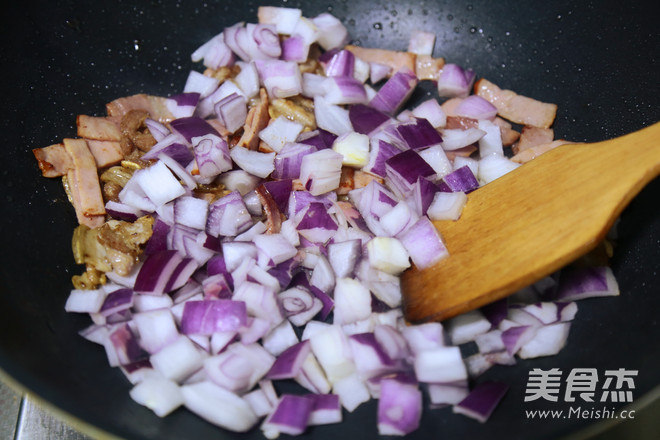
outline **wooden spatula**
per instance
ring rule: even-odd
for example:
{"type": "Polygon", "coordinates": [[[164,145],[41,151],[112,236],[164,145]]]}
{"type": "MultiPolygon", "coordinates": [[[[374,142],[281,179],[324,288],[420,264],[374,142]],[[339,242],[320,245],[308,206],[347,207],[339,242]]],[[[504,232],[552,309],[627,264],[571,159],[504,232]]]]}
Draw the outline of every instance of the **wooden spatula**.
{"type": "Polygon", "coordinates": [[[430,268],[419,270],[412,268],[403,274],[402,283],[404,315],[409,322],[443,320],[503,298],[557,270],[594,248],[604,237],[624,208],[640,190],[660,173],[660,122],[636,132],[616,139],[596,143],[564,145],[545,153],[511,172],[469,194],[467,203],[459,220],[435,222],[451,255],[430,268]]]}

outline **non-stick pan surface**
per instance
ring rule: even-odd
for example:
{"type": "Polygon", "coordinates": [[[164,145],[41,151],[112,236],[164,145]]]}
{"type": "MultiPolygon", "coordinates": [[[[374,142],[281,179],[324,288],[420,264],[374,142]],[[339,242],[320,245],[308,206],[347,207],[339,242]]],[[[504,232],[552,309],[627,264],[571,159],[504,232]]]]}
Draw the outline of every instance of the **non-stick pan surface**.
{"type": "MultiPolygon", "coordinates": [[[[237,436],[212,426],[182,409],[162,420],[129,399],[129,384],[119,370],[109,368],[102,348],[76,335],[89,322],[87,317],[64,313],[63,306],[70,289],[70,277],[82,270],[73,264],[69,243],[76,220],[58,179],[42,179],[30,151],[75,135],[76,114],[103,115],[106,101],[138,92],[167,95],[180,91],[191,68],[190,53],[208,39],[236,21],[256,21],[256,1],[12,1],[3,7],[1,33],[2,158],[0,294],[0,367],[24,386],[61,409],[116,436],[140,439],[180,439],[261,438],[260,430],[237,436]]],[[[659,57],[660,38],[655,2],[575,1],[532,2],[516,1],[403,1],[285,1],[284,6],[301,7],[307,17],[328,10],[344,21],[357,44],[405,50],[410,32],[416,28],[437,33],[435,55],[470,68],[503,87],[560,106],[555,128],[557,136],[576,141],[597,141],[631,132],[660,120],[659,57]]],[[[558,356],[518,362],[517,366],[492,368],[482,378],[504,380],[512,387],[489,421],[483,425],[445,409],[427,410],[420,429],[410,438],[553,438],[572,433],[598,422],[595,417],[527,418],[525,410],[600,409],[602,402],[567,402],[562,393],[557,401],[524,402],[528,374],[533,368],[561,370],[564,378],[576,368],[594,368],[602,379],[607,370],[635,370],[633,397],[636,402],[660,383],[660,326],[657,319],[660,308],[660,183],[657,179],[636,198],[622,216],[613,265],[621,290],[621,297],[581,301],[567,346],[558,356]]],[[[345,415],[345,423],[310,429],[307,438],[377,438],[375,401],[345,415]]],[[[607,403],[607,408],[624,408],[624,403],[607,403]]],[[[425,99],[421,92],[414,99],[425,99]]]]}

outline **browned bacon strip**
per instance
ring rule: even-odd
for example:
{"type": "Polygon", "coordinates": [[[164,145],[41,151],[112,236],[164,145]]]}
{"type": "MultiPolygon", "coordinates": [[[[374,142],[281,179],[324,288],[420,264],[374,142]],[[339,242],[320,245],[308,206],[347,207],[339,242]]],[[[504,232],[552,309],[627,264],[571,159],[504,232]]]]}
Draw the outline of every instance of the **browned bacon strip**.
{"type": "Polygon", "coordinates": [[[38,165],[44,177],[59,177],[65,175],[72,166],[72,162],[70,157],[62,143],[57,143],[46,147],[34,149],[32,150],[34,155],[38,162],[38,165]]]}
{"type": "Polygon", "coordinates": [[[98,117],[83,115],[77,115],[77,133],[79,137],[96,140],[119,141],[121,138],[121,132],[119,126],[119,120],[116,118],[102,117],[98,117]]]}
{"type": "Polygon", "coordinates": [[[63,140],[65,149],[69,154],[72,160],[73,168],[69,170],[67,174],[74,206],[79,222],[93,228],[101,225],[104,219],[105,209],[95,160],[84,139],[71,139],[67,138],[63,140]]]}
{"type": "Polygon", "coordinates": [[[556,114],[557,108],[557,104],[546,103],[524,96],[517,94],[510,90],[505,90],[501,89],[496,85],[482,78],[475,85],[474,90],[476,94],[487,100],[496,107],[499,115],[508,120],[522,125],[547,128],[553,124],[556,114]]]}

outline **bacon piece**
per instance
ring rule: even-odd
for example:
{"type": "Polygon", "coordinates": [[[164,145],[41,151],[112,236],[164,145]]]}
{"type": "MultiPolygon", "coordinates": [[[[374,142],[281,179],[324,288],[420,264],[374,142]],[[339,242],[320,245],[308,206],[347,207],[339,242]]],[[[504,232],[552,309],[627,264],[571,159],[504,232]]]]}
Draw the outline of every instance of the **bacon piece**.
{"type": "Polygon", "coordinates": [[[366,48],[350,45],[346,45],[346,49],[350,51],[358,58],[366,62],[373,62],[383,64],[391,67],[392,69],[390,75],[395,73],[400,69],[405,67],[414,72],[416,69],[416,56],[414,53],[382,49],[366,48]]]}
{"type": "Polygon", "coordinates": [[[496,85],[483,78],[476,82],[474,88],[475,94],[487,100],[496,107],[499,115],[508,120],[522,125],[547,128],[553,124],[556,114],[557,108],[556,104],[542,102],[525,96],[519,95],[510,90],[505,90],[501,89],[496,85]]]}
{"type": "Polygon", "coordinates": [[[518,163],[524,163],[528,162],[546,152],[565,144],[570,144],[575,143],[570,141],[562,140],[556,140],[551,142],[544,144],[534,146],[527,149],[511,157],[511,160],[518,163]]]}
{"type": "Polygon", "coordinates": [[[119,141],[121,140],[121,132],[119,126],[119,118],[102,117],[98,117],[83,115],[78,115],[76,120],[77,126],[77,135],[83,138],[96,140],[119,141]]]}
{"type": "Polygon", "coordinates": [[[95,160],[97,168],[103,168],[118,164],[124,158],[121,149],[120,142],[114,141],[103,141],[86,139],[88,147],[95,160]]]}
{"type": "Polygon", "coordinates": [[[459,156],[464,157],[468,157],[472,155],[476,150],[477,152],[477,147],[474,145],[468,145],[468,146],[457,149],[456,150],[446,151],[445,152],[448,158],[453,162],[454,158],[459,156]]]}
{"type": "Polygon", "coordinates": [[[32,151],[38,162],[38,165],[44,177],[59,177],[65,175],[72,166],[71,158],[61,142],[46,147],[34,149],[32,151]]]}
{"type": "Polygon", "coordinates": [[[121,117],[131,110],[143,110],[148,112],[151,118],[157,120],[162,123],[168,122],[174,119],[174,116],[167,107],[167,98],[144,94],[138,94],[116,99],[105,105],[108,116],[114,116],[121,117]]]}
{"type": "Polygon", "coordinates": [[[448,116],[445,128],[450,129],[457,129],[466,130],[470,128],[478,128],[478,120],[473,118],[458,116],[448,116]]]}
{"type": "Polygon", "coordinates": [[[554,130],[550,128],[531,127],[527,126],[522,129],[518,143],[513,146],[512,150],[515,155],[529,148],[540,145],[552,142],[554,138],[554,130]]]}
{"type": "Polygon", "coordinates": [[[428,80],[437,81],[441,70],[445,63],[444,58],[434,58],[429,55],[416,55],[416,60],[415,73],[419,80],[428,80]]]}
{"type": "Polygon", "coordinates": [[[67,138],[63,140],[65,149],[71,157],[73,168],[68,171],[67,175],[73,204],[80,224],[84,224],[92,228],[100,226],[103,222],[105,213],[105,209],[95,160],[84,139],[71,139],[67,138]]]}
{"type": "Polygon", "coordinates": [[[520,138],[520,133],[512,128],[512,124],[505,120],[499,117],[495,117],[493,122],[500,127],[502,142],[503,146],[510,146],[516,142],[520,138]]]}
{"type": "Polygon", "coordinates": [[[255,151],[259,145],[259,132],[267,126],[270,119],[268,108],[269,104],[268,97],[266,90],[261,87],[259,94],[259,103],[249,109],[247,116],[243,134],[236,145],[237,146],[244,147],[255,151]]]}
{"type": "Polygon", "coordinates": [[[267,226],[266,233],[269,234],[279,233],[281,229],[281,225],[284,218],[284,214],[280,210],[272,195],[265,186],[262,184],[257,187],[255,191],[260,200],[265,213],[266,213],[266,224],[267,226]]]}
{"type": "Polygon", "coordinates": [[[348,167],[344,166],[341,170],[340,182],[338,187],[336,191],[337,195],[347,195],[351,190],[355,189],[354,179],[355,169],[348,167]]]}

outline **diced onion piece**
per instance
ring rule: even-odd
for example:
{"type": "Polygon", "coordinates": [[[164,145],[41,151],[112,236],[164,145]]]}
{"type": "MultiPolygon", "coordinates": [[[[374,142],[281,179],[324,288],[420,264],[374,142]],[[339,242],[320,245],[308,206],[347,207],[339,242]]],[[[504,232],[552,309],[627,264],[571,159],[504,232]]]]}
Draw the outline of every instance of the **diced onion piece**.
{"type": "Polygon", "coordinates": [[[468,96],[475,78],[475,73],[470,70],[465,70],[461,67],[455,64],[447,63],[443,67],[437,82],[438,93],[440,97],[464,97],[468,96]]]}
{"type": "Polygon", "coordinates": [[[329,13],[322,13],[312,19],[313,22],[319,30],[318,39],[318,43],[323,49],[327,51],[344,46],[348,42],[349,36],[346,27],[335,17],[329,13]]]}
{"type": "Polygon", "coordinates": [[[529,341],[522,345],[520,349],[517,353],[521,359],[525,359],[555,355],[565,346],[568,336],[571,324],[570,322],[559,322],[561,323],[552,324],[540,327],[537,331],[535,336],[529,341]]]}
{"type": "Polygon", "coordinates": [[[418,221],[399,237],[416,267],[421,270],[425,268],[430,267],[449,255],[448,251],[435,227],[427,217],[421,217],[418,221]]]}
{"type": "Polygon", "coordinates": [[[65,309],[67,312],[82,313],[96,313],[100,311],[105,299],[106,295],[105,291],[102,289],[90,290],[83,290],[73,289],[70,293],[65,304],[65,309]]]}
{"type": "Polygon", "coordinates": [[[457,220],[460,216],[463,208],[467,201],[467,195],[463,192],[454,192],[450,193],[442,192],[437,192],[434,196],[433,200],[427,211],[427,214],[430,219],[434,221],[441,220],[457,220]]]}
{"type": "Polygon", "coordinates": [[[329,103],[324,97],[318,95],[314,97],[314,113],[317,125],[320,128],[328,131],[336,135],[339,135],[353,131],[349,115],[349,111],[340,106],[329,103]]]}
{"type": "Polygon", "coordinates": [[[147,168],[140,170],[134,174],[132,180],[134,179],[142,190],[151,201],[157,207],[161,206],[168,202],[173,200],[182,195],[185,194],[185,190],[176,178],[163,162],[159,161],[147,168]]]}
{"type": "Polygon", "coordinates": [[[259,6],[258,11],[258,17],[259,23],[266,24],[271,24],[276,26],[277,33],[285,35],[289,35],[293,32],[298,21],[302,16],[302,11],[296,8],[292,8],[269,6],[259,6]]]}
{"type": "Polygon", "coordinates": [[[236,432],[245,432],[252,428],[258,421],[256,416],[246,401],[237,395],[223,388],[208,381],[203,381],[185,385],[180,388],[184,398],[184,404],[187,409],[213,424],[236,432]]]}
{"type": "Polygon", "coordinates": [[[453,345],[460,345],[474,340],[477,336],[491,330],[491,324],[479,310],[473,310],[450,319],[446,322],[447,330],[453,345]]]}
{"type": "Polygon", "coordinates": [[[454,413],[459,413],[475,419],[483,424],[488,419],[508,390],[508,386],[499,382],[484,382],[477,385],[463,400],[453,407],[454,413]]]}
{"type": "Polygon", "coordinates": [[[396,275],[399,274],[409,267],[410,267],[409,256],[404,246],[398,239],[391,237],[375,237],[367,243],[368,256],[370,264],[374,267],[385,272],[396,275]]]}
{"type": "Polygon", "coordinates": [[[521,165],[512,161],[507,157],[496,154],[490,154],[485,157],[481,158],[479,162],[479,173],[478,178],[481,185],[484,185],[512,171],[521,165]]]}
{"type": "Polygon", "coordinates": [[[167,345],[156,353],[151,355],[150,361],[154,368],[165,377],[174,381],[180,382],[202,367],[204,357],[201,352],[189,338],[181,334],[175,341],[167,345]]]}
{"type": "Polygon", "coordinates": [[[425,350],[416,354],[414,361],[414,368],[417,379],[421,382],[438,383],[445,383],[468,379],[467,371],[462,359],[459,347],[440,347],[430,350],[425,350]]]}
{"type": "Polygon", "coordinates": [[[138,403],[147,407],[153,411],[158,417],[165,417],[184,403],[184,399],[179,386],[176,382],[167,379],[155,377],[147,377],[131,389],[129,393],[132,399],[138,403]]]}
{"type": "Polygon", "coordinates": [[[414,72],[406,68],[403,68],[390,77],[379,90],[374,98],[370,102],[371,106],[390,115],[397,113],[399,110],[412,94],[419,81],[414,72]]]}
{"type": "Polygon", "coordinates": [[[332,149],[343,156],[342,164],[348,166],[360,168],[367,164],[369,160],[369,149],[370,145],[369,136],[355,132],[351,132],[342,135],[337,138],[333,144],[332,149]]]}
{"type": "Polygon", "coordinates": [[[275,153],[263,153],[256,151],[249,150],[240,146],[236,146],[230,150],[230,156],[237,165],[247,172],[256,176],[264,178],[270,175],[274,169],[274,165],[275,153]]]}
{"type": "Polygon", "coordinates": [[[343,155],[331,150],[327,149],[305,155],[302,160],[300,175],[300,179],[303,183],[308,191],[313,195],[320,195],[336,189],[339,185],[341,174],[341,167],[343,160],[343,155]]]}
{"type": "Polygon", "coordinates": [[[270,122],[268,126],[259,133],[259,138],[267,144],[270,148],[276,152],[280,152],[283,146],[288,143],[295,142],[298,136],[303,131],[303,125],[297,122],[290,120],[284,116],[280,116],[270,122]]]}
{"type": "Polygon", "coordinates": [[[368,288],[357,280],[349,278],[340,278],[336,280],[334,292],[334,323],[339,324],[347,324],[356,322],[368,318],[371,312],[371,296],[368,288]]]}
{"type": "Polygon", "coordinates": [[[563,269],[560,275],[559,283],[557,293],[557,299],[563,301],[573,301],[586,298],[604,296],[615,296],[619,295],[619,288],[611,268],[604,266],[599,266],[595,267],[573,268],[563,269]]]}
{"type": "Polygon", "coordinates": [[[418,118],[423,118],[429,121],[432,126],[436,128],[443,128],[446,124],[447,118],[445,113],[437,99],[428,99],[420,104],[412,110],[412,115],[418,118]]]}
{"type": "Polygon", "coordinates": [[[386,378],[380,381],[380,396],[378,406],[378,431],[380,435],[395,435],[402,436],[410,433],[414,431],[419,427],[422,411],[422,394],[417,385],[398,381],[398,380],[386,378]]]}

